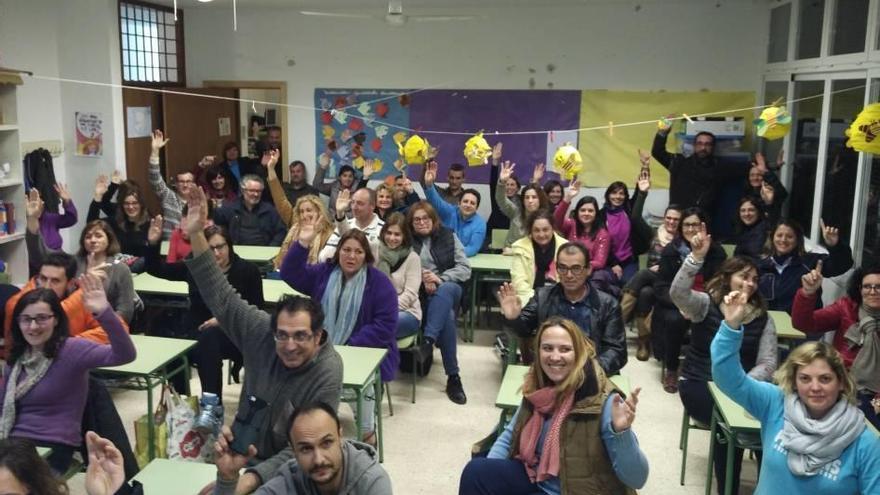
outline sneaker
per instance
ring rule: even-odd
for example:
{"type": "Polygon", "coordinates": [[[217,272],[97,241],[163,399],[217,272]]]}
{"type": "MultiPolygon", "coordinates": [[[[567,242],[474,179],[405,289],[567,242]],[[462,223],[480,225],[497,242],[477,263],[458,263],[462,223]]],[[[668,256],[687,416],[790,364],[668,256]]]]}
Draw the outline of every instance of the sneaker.
{"type": "Polygon", "coordinates": [[[446,394],[451,401],[457,404],[463,405],[466,404],[467,400],[461,381],[460,377],[457,373],[456,375],[450,375],[447,380],[446,394]]]}
{"type": "Polygon", "coordinates": [[[224,408],[220,403],[219,398],[216,394],[210,393],[204,393],[200,401],[200,412],[193,425],[193,429],[205,434],[218,434],[224,422],[224,408]]]}

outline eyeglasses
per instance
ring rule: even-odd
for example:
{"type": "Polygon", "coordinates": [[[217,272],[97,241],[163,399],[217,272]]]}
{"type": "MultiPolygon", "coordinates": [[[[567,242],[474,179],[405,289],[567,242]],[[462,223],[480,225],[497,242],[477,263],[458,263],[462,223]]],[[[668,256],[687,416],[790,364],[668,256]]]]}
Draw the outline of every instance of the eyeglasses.
{"type": "Polygon", "coordinates": [[[682,228],[685,229],[696,229],[700,228],[701,224],[702,223],[696,223],[686,222],[682,224],[682,228]]]}
{"type": "Polygon", "coordinates": [[[431,218],[427,216],[423,216],[425,217],[413,217],[413,223],[427,223],[431,222],[431,218]]]}
{"type": "Polygon", "coordinates": [[[135,206],[139,206],[140,204],[140,203],[136,201],[132,202],[126,201],[122,204],[127,207],[135,206]]]}
{"type": "Polygon", "coordinates": [[[191,184],[195,182],[194,180],[184,179],[186,180],[177,180],[177,183],[180,184],[191,184]]]}
{"type": "Polygon", "coordinates": [[[880,284],[862,284],[861,287],[862,291],[869,292],[880,293],[880,284]]]}
{"type": "Polygon", "coordinates": [[[275,341],[281,343],[285,343],[292,339],[296,343],[304,343],[308,341],[314,337],[314,333],[310,331],[297,331],[290,334],[281,331],[277,331],[273,333],[273,337],[275,341]]]}
{"type": "Polygon", "coordinates": [[[568,273],[575,276],[579,276],[585,271],[585,267],[580,265],[569,266],[557,264],[556,268],[557,272],[561,274],[568,273]]]}
{"type": "Polygon", "coordinates": [[[219,251],[225,249],[228,245],[227,243],[224,243],[213,246],[209,246],[209,249],[214,252],[219,251]]]}
{"type": "Polygon", "coordinates": [[[22,327],[26,327],[30,326],[34,321],[39,325],[43,325],[50,321],[50,320],[54,318],[54,314],[39,314],[32,317],[28,315],[20,315],[18,318],[19,325],[22,327]]]}
{"type": "Polygon", "coordinates": [[[263,190],[261,189],[253,189],[243,188],[244,191],[251,194],[262,194],[263,190]]]}

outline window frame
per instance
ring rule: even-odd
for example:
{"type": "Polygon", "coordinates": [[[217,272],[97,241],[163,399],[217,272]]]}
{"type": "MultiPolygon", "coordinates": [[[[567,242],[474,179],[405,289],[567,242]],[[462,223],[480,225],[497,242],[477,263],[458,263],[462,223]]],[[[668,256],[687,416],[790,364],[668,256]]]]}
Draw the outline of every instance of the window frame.
{"type": "MultiPolygon", "coordinates": [[[[122,31],[123,18],[120,12],[122,4],[139,6],[155,10],[159,12],[174,14],[174,8],[138,0],[118,0],[116,10],[119,39],[120,78],[124,85],[156,88],[167,87],[186,87],[186,66],[184,32],[184,13],[182,9],[177,9],[177,19],[174,24],[175,30],[175,52],[177,67],[177,81],[149,81],[127,80],[125,76],[125,67],[132,67],[132,64],[126,64],[124,59],[123,40],[125,36],[122,31]]],[[[164,52],[166,56],[172,55],[164,52]]]]}

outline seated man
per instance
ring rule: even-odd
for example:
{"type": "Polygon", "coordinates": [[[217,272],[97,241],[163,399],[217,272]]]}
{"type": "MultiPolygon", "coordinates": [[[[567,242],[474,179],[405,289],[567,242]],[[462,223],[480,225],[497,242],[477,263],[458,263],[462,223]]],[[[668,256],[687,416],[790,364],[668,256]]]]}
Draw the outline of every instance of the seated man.
{"type": "Polygon", "coordinates": [[[486,221],[477,212],[481,199],[479,192],[474,189],[464,189],[458,197],[458,207],[454,206],[441,197],[434,183],[437,171],[437,165],[435,161],[431,161],[425,164],[426,169],[424,179],[426,198],[437,211],[443,224],[455,232],[464,247],[466,256],[471,257],[476,255],[482,247],[486,233],[486,221]]]}
{"type": "MultiPolygon", "coordinates": [[[[465,167],[459,163],[452,163],[447,174],[448,187],[444,189],[438,186],[437,191],[442,199],[448,203],[454,206],[459,204],[461,198],[465,191],[463,188],[465,171],[465,167]]],[[[432,158],[426,162],[420,182],[424,190],[427,189],[427,181],[425,175],[428,170],[428,165],[432,164],[434,168],[434,179],[436,179],[437,162],[432,158]]]]}
{"type": "Polygon", "coordinates": [[[370,189],[364,188],[351,193],[346,190],[341,190],[336,198],[335,213],[336,228],[319,255],[319,260],[322,262],[334,257],[341,235],[353,228],[363,231],[370,243],[374,255],[378,260],[379,235],[384,223],[375,212],[376,202],[376,192],[370,189]],[[339,212],[347,211],[340,208],[349,208],[349,203],[353,216],[349,219],[339,212]]]}
{"type": "Polygon", "coordinates": [[[258,463],[239,478],[236,493],[249,493],[274,476],[280,466],[293,456],[285,436],[284,424],[290,414],[304,404],[320,401],[337,408],[341,396],[343,364],[341,358],[327,339],[323,326],[323,313],[320,302],[297,296],[281,298],[271,315],[245,302],[229,283],[214,258],[204,233],[207,213],[207,202],[202,188],[195,188],[188,200],[188,213],[185,220],[192,246],[192,257],[186,263],[207,307],[217,320],[221,329],[241,352],[246,372],[238,409],[246,406],[249,396],[255,396],[271,403],[262,424],[256,425],[260,433],[256,443],[258,463]]]}
{"type": "MultiPolygon", "coordinates": [[[[390,478],[380,464],[377,453],[371,446],[364,443],[343,439],[340,421],[334,409],[327,404],[318,402],[302,406],[294,411],[288,422],[286,431],[295,457],[282,466],[274,477],[256,491],[254,495],[289,494],[306,494],[387,495],[392,493],[390,478]]],[[[241,467],[246,465],[248,457],[232,451],[229,447],[234,438],[230,429],[225,426],[216,446],[219,454],[215,460],[218,470],[214,495],[233,495],[241,467]]],[[[253,446],[249,446],[252,452],[256,451],[253,446]]]]}
{"type": "Polygon", "coordinates": [[[619,305],[613,297],[592,287],[587,281],[591,273],[589,251],[581,243],[569,242],[562,245],[558,251],[556,269],[560,279],[556,285],[539,288],[523,308],[514,288],[506,282],[499,291],[502,312],[519,337],[530,337],[535,335],[540,323],[552,315],[569,319],[575,322],[596,347],[598,361],[607,375],[617,374],[627,361],[627,353],[624,329],[619,305]]]}
{"type": "Polygon", "coordinates": [[[176,191],[168,187],[162,175],[160,168],[160,150],[168,143],[169,139],[165,139],[161,130],[156,130],[152,133],[151,146],[151,154],[149,158],[149,182],[154,192],[161,202],[162,210],[162,215],[165,220],[163,231],[163,239],[169,239],[173,230],[178,224],[182,216],[181,212],[190,191],[196,185],[194,175],[188,171],[183,171],[175,176],[176,184],[176,191]]]}
{"type": "Polygon", "coordinates": [[[285,236],[286,232],[283,222],[272,203],[261,201],[264,188],[264,183],[261,178],[252,174],[242,177],[241,190],[241,196],[234,201],[220,208],[214,212],[213,219],[214,223],[227,229],[235,245],[269,246],[280,246],[285,236]]]}

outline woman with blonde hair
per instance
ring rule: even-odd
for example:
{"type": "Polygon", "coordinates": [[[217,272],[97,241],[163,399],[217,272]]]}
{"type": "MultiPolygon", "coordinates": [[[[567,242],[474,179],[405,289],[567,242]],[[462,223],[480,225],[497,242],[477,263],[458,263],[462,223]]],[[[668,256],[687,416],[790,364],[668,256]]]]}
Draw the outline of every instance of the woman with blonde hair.
{"type": "Polygon", "coordinates": [[[648,463],[631,428],[634,421],[640,388],[636,388],[628,398],[607,378],[596,360],[595,349],[577,325],[570,320],[551,316],[538,330],[534,352],[537,358],[530,367],[522,387],[523,401],[504,431],[496,441],[486,458],[475,458],[466,466],[461,479],[459,493],[463,494],[632,494],[647,481],[648,463]]]}
{"type": "Polygon", "coordinates": [[[315,238],[309,249],[308,263],[314,264],[319,261],[318,255],[323,248],[334,231],[334,227],[330,219],[328,211],[323,202],[317,196],[307,195],[298,199],[289,214],[289,223],[285,220],[288,225],[289,230],[274,261],[274,266],[276,270],[280,269],[281,264],[292,243],[298,238],[300,227],[304,221],[314,226],[316,233],[315,238]]]}
{"type": "Polygon", "coordinates": [[[808,342],[795,349],[775,375],[779,385],[758,381],[746,374],[740,362],[740,348],[744,337],[743,322],[748,312],[748,296],[741,291],[732,291],[724,297],[723,311],[724,319],[711,345],[712,375],[718,388],[760,421],[763,456],[756,494],[779,493],[814,493],[833,494],[880,493],[880,438],[867,427],[864,415],[855,404],[855,389],[841,356],[833,347],[821,342],[808,342]]]}

